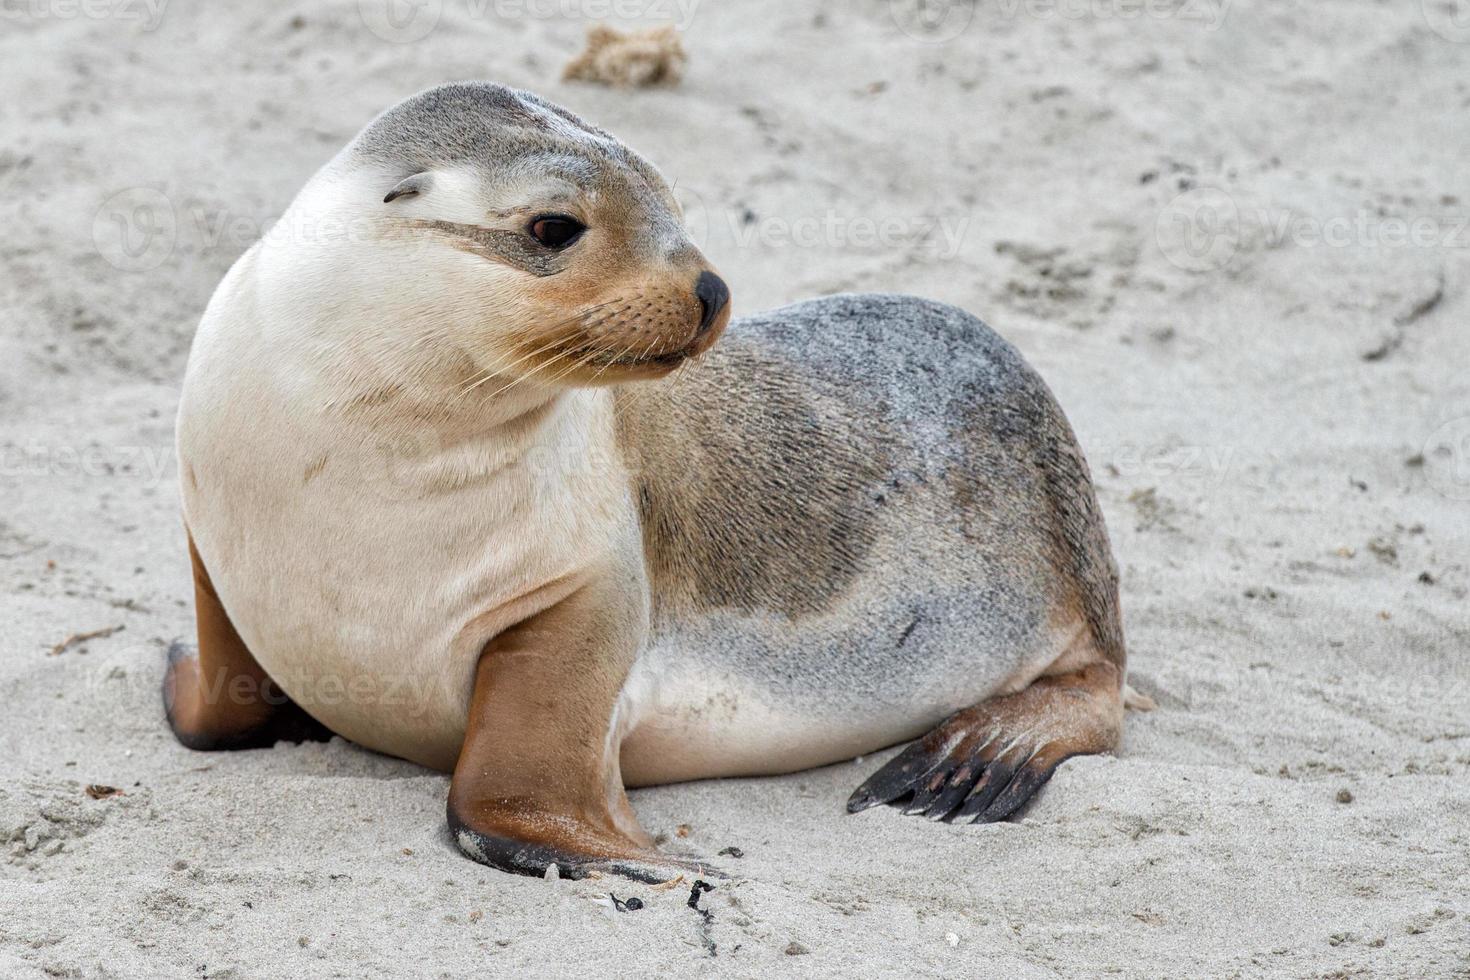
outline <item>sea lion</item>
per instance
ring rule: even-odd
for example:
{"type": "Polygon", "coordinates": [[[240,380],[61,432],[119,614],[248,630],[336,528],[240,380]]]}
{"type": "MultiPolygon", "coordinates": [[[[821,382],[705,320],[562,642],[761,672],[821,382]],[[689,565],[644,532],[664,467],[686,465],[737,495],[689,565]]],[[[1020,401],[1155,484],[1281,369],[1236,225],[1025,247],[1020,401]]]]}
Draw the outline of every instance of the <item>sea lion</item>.
{"type": "Polygon", "coordinates": [[[183,507],[196,579],[198,650],[176,646],[163,687],[169,721],[186,746],[227,749],[331,734],[453,774],[446,808],[453,838],[470,857],[506,871],[580,876],[599,869],[654,880],[703,864],[657,851],[629,807],[624,785],[801,770],[923,736],[855,790],[849,810],[895,801],[932,818],[990,821],[1014,815],[1067,756],[1114,749],[1123,723],[1125,654],[1115,567],[1084,459],[1057,402],[1016,350],[972,315],[937,302],[895,295],[841,295],[731,321],[729,289],[684,232],[678,205],[657,169],[610,135],[535,95],[484,82],[429,89],[381,114],[307,184],[274,231],[239,258],[207,306],[189,362],[177,424],[183,507]]]}

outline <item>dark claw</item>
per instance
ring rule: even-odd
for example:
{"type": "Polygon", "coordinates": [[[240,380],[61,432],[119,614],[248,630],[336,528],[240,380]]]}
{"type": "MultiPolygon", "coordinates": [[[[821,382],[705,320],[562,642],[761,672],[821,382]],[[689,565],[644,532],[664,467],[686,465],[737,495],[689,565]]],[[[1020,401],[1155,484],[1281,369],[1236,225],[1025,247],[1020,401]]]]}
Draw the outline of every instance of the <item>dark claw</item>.
{"type": "Polygon", "coordinates": [[[894,803],[907,815],[922,815],[930,819],[982,823],[1002,821],[1018,813],[1050,778],[1061,759],[1043,767],[1029,749],[1014,745],[1006,755],[987,760],[989,746],[1005,747],[994,742],[994,733],[988,738],[967,738],[957,742],[941,735],[953,726],[948,722],[927,736],[914,742],[869,777],[849,798],[846,809],[852,814],[879,804],[894,803]]]}
{"type": "Polygon", "coordinates": [[[984,772],[985,764],[983,760],[973,759],[962,764],[954,773],[944,790],[922,814],[932,820],[939,820],[949,815],[965,798],[971,791],[984,772]]]}
{"type": "Polygon", "coordinates": [[[634,858],[605,858],[592,855],[580,855],[552,845],[517,840],[476,830],[459,818],[452,805],[446,805],[449,832],[460,851],[473,860],[501,871],[535,877],[543,877],[551,864],[556,864],[558,877],[564,879],[582,879],[594,874],[613,874],[650,884],[661,884],[683,873],[725,881],[729,876],[719,869],[691,857],[650,852],[645,861],[634,858]]]}
{"type": "Polygon", "coordinates": [[[871,776],[852,793],[847,804],[848,813],[855,813],[876,805],[890,802],[912,791],[922,778],[930,774],[942,763],[943,759],[935,760],[933,751],[924,744],[926,740],[922,739],[913,743],[871,776]]]}
{"type": "Polygon", "coordinates": [[[915,783],[913,799],[902,809],[906,815],[921,814],[928,810],[932,802],[945,791],[954,772],[950,766],[940,765],[915,783]]]}
{"type": "Polygon", "coordinates": [[[1025,766],[1017,773],[1007,786],[974,821],[978,823],[996,822],[1007,819],[1021,809],[1050,778],[1055,770],[1057,763],[1048,768],[1025,766]]]}
{"type": "Polygon", "coordinates": [[[186,644],[180,640],[176,640],[169,645],[166,653],[167,665],[171,667],[178,662],[194,656],[195,652],[193,647],[186,644]]]}
{"type": "Polygon", "coordinates": [[[1003,759],[997,759],[989,764],[974,788],[971,794],[953,814],[951,820],[966,821],[982,813],[1005,788],[1015,773],[1015,766],[1003,759]]]}
{"type": "Polygon", "coordinates": [[[449,816],[450,832],[460,850],[468,857],[498,870],[515,874],[542,877],[552,863],[557,865],[559,878],[580,879],[587,876],[586,862],[556,848],[538,845],[482,833],[472,829],[459,822],[451,809],[449,816]]]}

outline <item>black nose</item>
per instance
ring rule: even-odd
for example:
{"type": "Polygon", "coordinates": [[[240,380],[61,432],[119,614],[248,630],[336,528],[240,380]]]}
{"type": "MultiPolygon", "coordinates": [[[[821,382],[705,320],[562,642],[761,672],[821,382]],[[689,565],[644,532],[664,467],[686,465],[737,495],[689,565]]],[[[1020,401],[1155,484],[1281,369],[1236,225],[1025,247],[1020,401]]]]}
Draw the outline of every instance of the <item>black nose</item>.
{"type": "Polygon", "coordinates": [[[701,332],[709,327],[729,303],[730,293],[726,283],[717,275],[707,270],[700,273],[695,286],[695,294],[702,304],[701,332]]]}

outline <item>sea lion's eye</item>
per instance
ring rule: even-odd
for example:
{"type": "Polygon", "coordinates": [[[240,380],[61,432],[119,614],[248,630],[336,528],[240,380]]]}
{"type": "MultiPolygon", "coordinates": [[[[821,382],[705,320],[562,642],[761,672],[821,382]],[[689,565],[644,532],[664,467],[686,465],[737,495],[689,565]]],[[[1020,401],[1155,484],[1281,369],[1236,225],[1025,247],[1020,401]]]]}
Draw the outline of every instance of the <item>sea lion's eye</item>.
{"type": "Polygon", "coordinates": [[[585,226],[575,219],[564,215],[543,215],[533,219],[528,228],[529,234],[541,245],[554,249],[564,248],[572,244],[585,230],[585,226]]]}

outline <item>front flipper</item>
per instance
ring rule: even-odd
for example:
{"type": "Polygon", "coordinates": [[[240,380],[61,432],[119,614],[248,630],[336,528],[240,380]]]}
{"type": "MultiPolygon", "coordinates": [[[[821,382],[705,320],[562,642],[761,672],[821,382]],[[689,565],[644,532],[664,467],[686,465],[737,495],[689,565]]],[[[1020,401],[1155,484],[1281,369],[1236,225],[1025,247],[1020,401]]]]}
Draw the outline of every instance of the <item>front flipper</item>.
{"type": "Polygon", "coordinates": [[[867,780],[849,797],[848,812],[857,812],[882,803],[900,805],[906,814],[921,814],[930,818],[982,822],[1001,821],[1017,812],[1051,776],[1060,763],[1074,755],[1106,752],[1116,747],[1121,734],[1123,707],[1120,673],[1112,662],[1099,662],[1073,673],[1041,678],[1019,692],[995,698],[959,712],[909,746],[867,780]]]}
{"type": "Polygon", "coordinates": [[[460,849],[471,858],[506,872],[540,876],[554,863],[560,876],[577,879],[599,871],[656,883],[687,875],[711,875],[704,865],[660,854],[639,824],[627,800],[619,766],[617,733],[612,731],[614,708],[640,640],[642,616],[637,603],[611,584],[612,576],[580,587],[568,597],[496,637],[484,650],[478,664],[465,740],[452,778],[447,813],[450,831],[460,849]]]}

